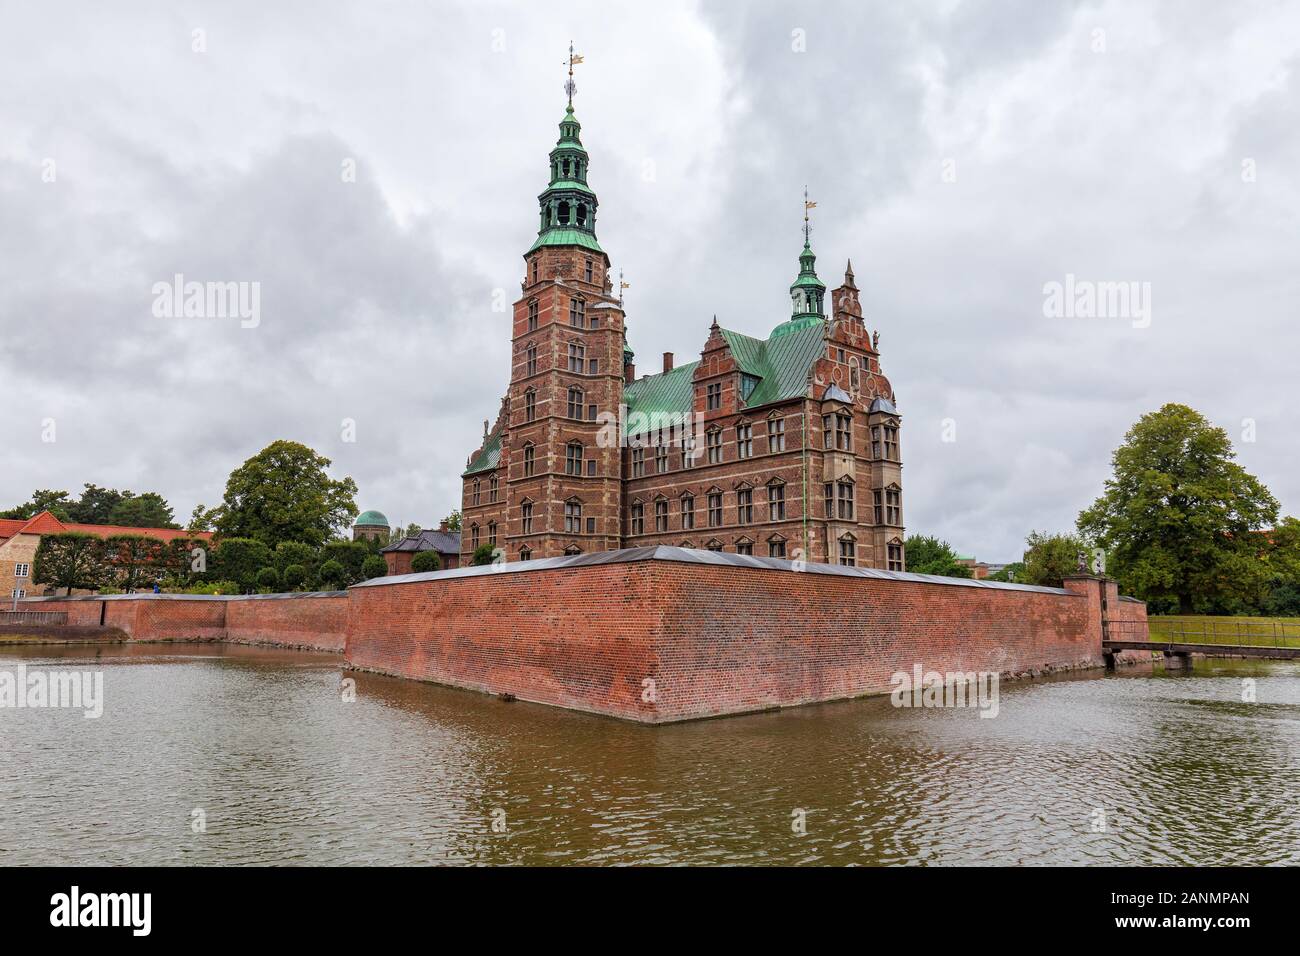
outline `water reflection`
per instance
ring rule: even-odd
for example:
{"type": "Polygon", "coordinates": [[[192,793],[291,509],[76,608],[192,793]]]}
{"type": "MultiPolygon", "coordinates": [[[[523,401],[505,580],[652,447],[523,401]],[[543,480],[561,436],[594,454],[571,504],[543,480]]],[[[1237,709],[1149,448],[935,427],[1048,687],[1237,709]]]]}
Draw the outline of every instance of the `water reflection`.
{"type": "Polygon", "coordinates": [[[1300,665],[1278,662],[1199,663],[1190,676],[1148,670],[1003,685],[1000,716],[981,720],[976,711],[894,710],[884,698],[653,728],[372,675],[356,674],[357,701],[340,700],[338,657],[244,647],[115,645],[0,650],[0,666],[102,667],[106,697],[104,717],[89,721],[74,711],[0,710],[0,865],[103,863],[218,864],[269,863],[822,863],[827,864],[1300,863],[1300,831],[1292,808],[1300,791],[1300,665]],[[1259,704],[1241,703],[1241,678],[1256,679],[1259,704]],[[191,832],[191,812],[206,813],[207,833],[191,832]],[[794,811],[805,811],[807,834],[792,832],[794,811]],[[492,832],[493,816],[504,812],[505,833],[492,832]]]}

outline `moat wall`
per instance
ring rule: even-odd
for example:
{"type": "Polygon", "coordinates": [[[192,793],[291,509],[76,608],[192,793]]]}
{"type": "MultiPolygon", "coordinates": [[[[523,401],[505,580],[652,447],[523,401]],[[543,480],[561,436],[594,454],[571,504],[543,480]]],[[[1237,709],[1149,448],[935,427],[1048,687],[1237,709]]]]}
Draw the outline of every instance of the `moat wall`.
{"type": "Polygon", "coordinates": [[[114,627],[135,641],[226,641],[235,643],[262,644],[337,652],[344,650],[348,612],[348,592],[317,592],[298,594],[229,596],[150,594],[29,598],[20,603],[24,610],[67,611],[69,625],[114,627]]]}
{"type": "Polygon", "coordinates": [[[795,566],[789,561],[661,547],[654,547],[372,580],[352,588],[346,659],[353,667],[654,724],[889,692],[891,675],[921,665],[924,670],[1026,674],[1102,666],[1103,593],[1110,612],[1145,618],[1145,606],[1120,600],[1113,583],[1081,575],[1059,590],[824,565],[795,566]]]}

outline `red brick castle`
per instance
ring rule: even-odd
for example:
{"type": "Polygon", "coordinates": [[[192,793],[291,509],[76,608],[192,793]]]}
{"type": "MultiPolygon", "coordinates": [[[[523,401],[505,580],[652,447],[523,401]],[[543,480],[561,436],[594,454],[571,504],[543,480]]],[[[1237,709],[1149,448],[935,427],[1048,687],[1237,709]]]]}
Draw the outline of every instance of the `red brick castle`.
{"type": "Polygon", "coordinates": [[[825,315],[825,285],[818,277],[807,231],[792,292],[792,314],[760,338],[712,324],[699,360],[676,367],[666,352],[662,372],[637,378],[626,336],[626,316],[595,231],[597,197],[588,184],[589,161],[570,99],[550,161],[550,182],[540,198],[539,233],[525,255],[522,295],[514,306],[510,381],[498,414],[464,471],[462,557],[488,543],[507,561],[661,544],[774,557],[904,570],[899,417],[891,385],[881,372],[876,336],[866,327],[850,263],[825,315]]]}

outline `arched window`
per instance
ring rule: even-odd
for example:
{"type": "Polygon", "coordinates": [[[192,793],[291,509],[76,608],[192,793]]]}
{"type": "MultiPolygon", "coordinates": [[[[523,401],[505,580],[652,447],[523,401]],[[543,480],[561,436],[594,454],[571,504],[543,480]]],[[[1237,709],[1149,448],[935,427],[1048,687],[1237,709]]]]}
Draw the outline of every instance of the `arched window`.
{"type": "Polygon", "coordinates": [[[525,545],[520,548],[519,555],[519,561],[527,561],[531,560],[532,552],[530,548],[525,545]]]}
{"type": "Polygon", "coordinates": [[[558,223],[561,225],[568,225],[570,220],[570,207],[568,201],[561,201],[558,208],[558,223]]]}
{"type": "Polygon", "coordinates": [[[773,557],[786,558],[786,539],[779,535],[773,535],[767,540],[768,548],[768,555],[773,557]]]}
{"type": "Polygon", "coordinates": [[[856,541],[853,535],[846,533],[839,540],[839,564],[853,567],[856,563],[856,541]]]}
{"type": "Polygon", "coordinates": [[[577,207],[577,217],[576,221],[578,226],[585,226],[587,221],[587,205],[579,203],[577,207]]]}

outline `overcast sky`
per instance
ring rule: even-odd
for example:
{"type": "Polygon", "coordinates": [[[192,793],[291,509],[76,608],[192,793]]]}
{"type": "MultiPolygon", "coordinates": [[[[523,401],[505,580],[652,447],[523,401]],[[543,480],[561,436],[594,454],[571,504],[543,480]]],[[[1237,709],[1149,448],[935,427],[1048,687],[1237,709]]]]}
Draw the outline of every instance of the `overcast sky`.
{"type": "Polygon", "coordinates": [[[359,483],[358,506],[428,526],[460,503],[460,474],[508,381],[509,319],[493,302],[515,300],[563,105],[564,60],[571,37],[582,55],[575,103],[600,200],[599,240],[628,281],[628,333],[642,372],[655,369],[661,351],[697,358],[714,312],[723,325],[759,337],[786,318],[801,239],[802,187],[816,200],[813,242],[822,279],[836,287],[849,257],[904,418],[905,523],[990,561],[1017,559],[1030,529],[1065,530],[1101,490],[1112,452],[1137,417],[1167,402],[1186,402],[1229,430],[1244,466],[1262,478],[1290,513],[1300,512],[1297,430],[1300,276],[1300,7],[1292,3],[644,3],[113,3],[0,2],[0,508],[26,501],[35,487],[79,490],[83,483],[164,493],[183,522],[196,502],[218,504],[229,471],[277,437],[308,443],[359,483]],[[154,316],[154,284],[179,272],[189,280],[260,282],[260,322],[154,316]],[[1044,286],[1067,278],[1150,283],[1150,317],[1046,317],[1044,286]]]}

